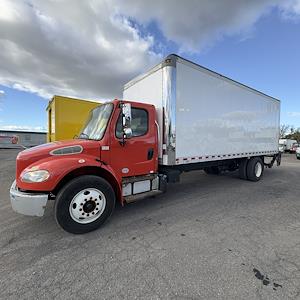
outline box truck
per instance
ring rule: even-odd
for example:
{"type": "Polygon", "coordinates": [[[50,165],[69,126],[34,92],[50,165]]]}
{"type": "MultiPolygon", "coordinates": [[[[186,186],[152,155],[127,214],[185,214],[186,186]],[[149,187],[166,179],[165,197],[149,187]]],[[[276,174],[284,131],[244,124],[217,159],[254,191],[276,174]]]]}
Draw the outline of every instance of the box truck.
{"type": "Polygon", "coordinates": [[[288,152],[292,153],[296,151],[294,150],[293,149],[293,145],[296,144],[297,144],[297,140],[293,139],[279,139],[279,147],[281,152],[288,152]]]}
{"type": "Polygon", "coordinates": [[[47,142],[58,141],[63,140],[72,139],[78,135],[87,118],[90,111],[101,104],[99,102],[82,99],[79,99],[55,95],[50,101],[46,109],[48,118],[48,123],[47,142]]]}
{"type": "Polygon", "coordinates": [[[280,104],[278,100],[175,55],[170,55],[147,73],[134,79],[124,86],[124,100],[115,100],[103,104],[92,111],[77,140],[50,143],[22,152],[17,156],[16,179],[10,190],[12,208],[19,213],[35,216],[42,216],[48,200],[55,200],[54,215],[57,222],[64,230],[73,233],[84,233],[96,229],[107,220],[113,211],[116,200],[123,204],[166,192],[168,184],[178,182],[182,173],[186,171],[203,170],[209,174],[217,174],[227,171],[238,171],[241,178],[255,182],[262,178],[265,167],[272,167],[274,163],[280,164],[280,155],[278,149],[280,104]]]}

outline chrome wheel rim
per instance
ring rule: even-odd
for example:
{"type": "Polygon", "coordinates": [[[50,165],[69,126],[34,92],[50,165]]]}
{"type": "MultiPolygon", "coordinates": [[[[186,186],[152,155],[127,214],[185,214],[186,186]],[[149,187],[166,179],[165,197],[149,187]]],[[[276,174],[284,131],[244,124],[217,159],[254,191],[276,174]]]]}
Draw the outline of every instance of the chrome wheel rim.
{"type": "Polygon", "coordinates": [[[262,164],[259,162],[258,161],[255,165],[255,175],[258,179],[261,175],[262,173],[263,168],[262,170],[262,164]]]}
{"type": "Polygon", "coordinates": [[[101,216],[104,211],[106,204],[106,199],[104,194],[100,190],[93,188],[84,189],[75,195],[70,203],[69,210],[70,215],[73,220],[78,223],[83,224],[87,224],[95,221],[101,216]]]}

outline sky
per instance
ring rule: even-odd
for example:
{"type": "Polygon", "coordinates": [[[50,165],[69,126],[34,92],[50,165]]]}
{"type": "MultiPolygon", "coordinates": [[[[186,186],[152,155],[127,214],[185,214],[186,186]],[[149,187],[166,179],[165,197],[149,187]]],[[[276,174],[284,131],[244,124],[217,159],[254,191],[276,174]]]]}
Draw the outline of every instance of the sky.
{"type": "Polygon", "coordinates": [[[122,97],[122,86],[138,74],[142,73],[171,53],[176,53],[188,59],[281,100],[281,123],[300,127],[300,0],[225,0],[221,1],[199,0],[176,1],[168,0],[135,1],[131,0],[0,0],[0,129],[46,131],[47,127],[46,109],[48,102],[54,94],[89,99],[106,100],[122,97]]]}

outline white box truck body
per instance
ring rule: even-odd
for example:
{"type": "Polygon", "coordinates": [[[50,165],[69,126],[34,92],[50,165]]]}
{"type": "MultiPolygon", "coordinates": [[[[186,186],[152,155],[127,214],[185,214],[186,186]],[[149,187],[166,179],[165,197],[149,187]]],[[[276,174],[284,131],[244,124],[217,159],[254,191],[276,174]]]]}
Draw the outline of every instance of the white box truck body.
{"type": "Polygon", "coordinates": [[[272,155],[278,153],[279,128],[280,124],[280,101],[276,99],[182,58],[175,55],[171,55],[161,63],[153,68],[148,72],[132,80],[124,86],[123,98],[127,100],[133,100],[146,103],[154,104],[157,110],[157,116],[159,128],[159,160],[162,165],[173,165],[220,160],[261,155],[272,155]]]}

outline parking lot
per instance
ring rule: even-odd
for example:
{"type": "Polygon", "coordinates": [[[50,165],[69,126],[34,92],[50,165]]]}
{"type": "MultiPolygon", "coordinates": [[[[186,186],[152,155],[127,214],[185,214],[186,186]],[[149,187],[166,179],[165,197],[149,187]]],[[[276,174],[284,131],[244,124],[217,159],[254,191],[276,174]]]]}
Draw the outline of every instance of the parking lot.
{"type": "Polygon", "coordinates": [[[112,218],[100,230],[84,235],[73,235],[65,232],[56,225],[53,216],[53,203],[48,204],[44,218],[28,217],[14,213],[11,208],[9,198],[9,187],[14,178],[16,150],[0,150],[0,267],[0,299],[78,299],[82,298],[91,299],[262,299],[300,299],[300,161],[296,160],[295,155],[285,154],[282,161],[282,166],[266,170],[262,181],[256,183],[240,180],[236,173],[219,176],[207,175],[201,171],[186,173],[181,178],[181,183],[170,186],[168,193],[158,197],[148,199],[122,207],[117,206],[112,218]]]}

